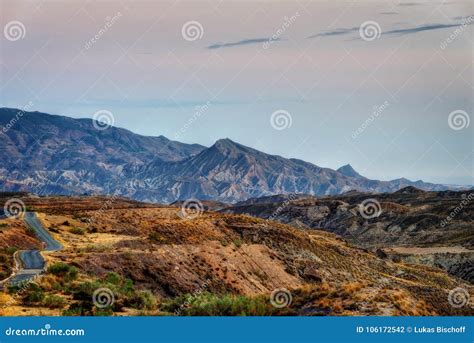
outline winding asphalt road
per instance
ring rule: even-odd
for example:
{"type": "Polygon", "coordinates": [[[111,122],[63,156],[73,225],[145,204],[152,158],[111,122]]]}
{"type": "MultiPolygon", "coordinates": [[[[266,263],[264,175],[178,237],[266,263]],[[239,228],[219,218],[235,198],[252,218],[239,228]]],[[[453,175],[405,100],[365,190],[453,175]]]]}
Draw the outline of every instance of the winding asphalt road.
{"type": "MultiPolygon", "coordinates": [[[[25,250],[19,252],[16,256],[16,263],[21,264],[18,270],[8,281],[9,284],[15,284],[33,279],[44,271],[46,263],[39,250],[25,250]]],[[[28,227],[32,229],[40,240],[42,241],[44,246],[43,251],[56,251],[62,249],[62,245],[54,239],[42,225],[34,212],[25,212],[24,221],[28,227]]]]}

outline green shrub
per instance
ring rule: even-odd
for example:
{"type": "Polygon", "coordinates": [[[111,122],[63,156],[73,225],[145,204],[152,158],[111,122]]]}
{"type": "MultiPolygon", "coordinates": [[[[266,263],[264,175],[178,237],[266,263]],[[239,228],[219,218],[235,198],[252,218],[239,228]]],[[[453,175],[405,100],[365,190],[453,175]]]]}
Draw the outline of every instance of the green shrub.
{"type": "Polygon", "coordinates": [[[130,294],[134,292],[135,293],[133,280],[126,278],[125,278],[120,289],[121,292],[125,294],[130,294]]]}
{"type": "Polygon", "coordinates": [[[78,275],[78,271],[76,267],[72,266],[71,266],[68,273],[65,277],[65,278],[67,281],[71,281],[76,279],[78,275]]]}
{"type": "Polygon", "coordinates": [[[19,284],[10,284],[7,286],[7,290],[8,294],[12,295],[18,293],[20,289],[21,288],[19,284]]]}
{"type": "Polygon", "coordinates": [[[68,265],[68,264],[62,262],[58,262],[48,267],[48,272],[59,277],[61,277],[65,279],[65,281],[71,281],[76,279],[78,275],[78,271],[76,267],[68,265]]]}
{"type": "Polygon", "coordinates": [[[89,281],[78,283],[70,283],[67,293],[72,295],[72,299],[81,303],[81,309],[71,307],[64,311],[64,315],[77,315],[85,311],[90,308],[88,315],[111,315],[115,312],[121,312],[124,306],[145,310],[151,310],[156,309],[156,300],[152,293],[147,291],[135,291],[133,281],[114,272],[110,272],[102,279],[97,279],[93,281],[89,281]],[[95,306],[93,302],[93,298],[94,292],[102,287],[110,290],[114,296],[114,302],[109,307],[102,309],[95,306]]]}
{"type": "Polygon", "coordinates": [[[108,307],[109,308],[96,308],[94,311],[94,315],[97,316],[109,316],[113,315],[113,309],[108,307]]]}
{"type": "Polygon", "coordinates": [[[71,304],[68,308],[62,312],[63,316],[88,316],[93,314],[92,311],[92,304],[90,303],[81,302],[79,303],[75,303],[71,304]]]}
{"type": "Polygon", "coordinates": [[[52,264],[52,265],[48,267],[48,272],[57,276],[64,276],[69,272],[71,267],[67,264],[62,262],[57,262],[59,263],[52,264]]]}
{"type": "Polygon", "coordinates": [[[49,308],[62,308],[65,306],[66,302],[65,298],[55,295],[46,295],[43,301],[43,305],[49,308]]]}
{"type": "Polygon", "coordinates": [[[87,231],[83,228],[78,227],[74,227],[69,230],[69,232],[70,232],[77,235],[84,235],[86,232],[87,231]]]}
{"type": "Polygon", "coordinates": [[[84,309],[79,307],[72,307],[63,311],[62,314],[64,316],[83,316],[88,314],[84,313],[84,309]]]}
{"type": "Polygon", "coordinates": [[[265,316],[274,314],[276,310],[270,303],[267,297],[258,297],[252,298],[244,296],[232,295],[225,295],[221,296],[205,292],[198,295],[192,295],[190,294],[166,301],[160,304],[160,309],[166,312],[180,315],[191,316],[265,316]]]}
{"type": "Polygon", "coordinates": [[[158,233],[156,232],[151,232],[150,234],[149,232],[148,239],[151,240],[153,242],[161,244],[165,244],[167,241],[167,239],[158,233]]]}
{"type": "Polygon", "coordinates": [[[37,285],[33,283],[31,283],[29,287],[23,292],[23,296],[22,299],[24,304],[29,305],[34,305],[39,303],[42,302],[45,296],[44,291],[37,285]]]}
{"type": "Polygon", "coordinates": [[[103,287],[103,286],[100,282],[96,281],[92,282],[87,281],[79,284],[75,286],[73,290],[71,291],[74,300],[79,300],[92,303],[93,292],[94,293],[96,289],[103,287]]]}
{"type": "Polygon", "coordinates": [[[142,290],[144,291],[139,291],[131,297],[130,298],[126,304],[131,307],[134,308],[144,310],[155,310],[157,306],[157,302],[155,297],[151,291],[147,290],[142,290]]]}
{"type": "Polygon", "coordinates": [[[119,274],[114,272],[111,272],[107,274],[106,279],[105,277],[106,282],[108,282],[114,285],[118,285],[122,282],[122,278],[119,274]]]}
{"type": "Polygon", "coordinates": [[[7,247],[5,250],[7,254],[13,255],[18,249],[18,248],[13,246],[11,247],[7,247]]]}

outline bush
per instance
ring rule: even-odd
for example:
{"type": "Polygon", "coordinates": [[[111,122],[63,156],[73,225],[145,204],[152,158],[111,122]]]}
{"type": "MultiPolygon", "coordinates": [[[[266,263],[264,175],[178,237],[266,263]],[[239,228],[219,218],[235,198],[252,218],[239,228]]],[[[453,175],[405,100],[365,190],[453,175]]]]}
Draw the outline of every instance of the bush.
{"type": "Polygon", "coordinates": [[[100,283],[96,281],[94,282],[86,281],[75,286],[75,287],[72,291],[74,301],[75,300],[79,300],[92,303],[92,299],[94,291],[99,288],[103,287],[104,286],[100,283]]]}
{"type": "Polygon", "coordinates": [[[83,235],[87,232],[86,231],[84,228],[74,227],[69,230],[69,232],[70,232],[77,235],[83,235]]]}
{"type": "Polygon", "coordinates": [[[43,301],[44,297],[45,297],[44,292],[39,286],[33,283],[31,283],[29,287],[26,289],[22,298],[24,304],[28,305],[32,305],[37,304],[43,301]]]}
{"type": "Polygon", "coordinates": [[[67,281],[71,281],[76,279],[78,275],[78,271],[76,267],[72,266],[71,266],[68,273],[65,278],[67,281]]]}
{"type": "Polygon", "coordinates": [[[106,282],[108,282],[115,285],[119,285],[121,283],[122,279],[120,275],[114,272],[111,272],[107,274],[106,278],[106,282]]]}
{"type": "Polygon", "coordinates": [[[7,247],[5,250],[7,254],[13,255],[18,249],[17,247],[7,247]]]}
{"type": "Polygon", "coordinates": [[[66,281],[71,281],[77,278],[78,272],[77,268],[75,267],[62,262],[58,262],[48,267],[48,272],[59,277],[63,277],[66,281]]]}
{"type": "Polygon", "coordinates": [[[238,239],[234,239],[233,242],[235,246],[235,247],[239,248],[241,247],[243,243],[242,240],[237,238],[238,239]]]}
{"type": "Polygon", "coordinates": [[[127,304],[128,305],[133,308],[144,310],[155,310],[157,305],[157,302],[155,297],[151,291],[147,290],[142,290],[144,291],[138,291],[135,295],[130,298],[127,304]]]}
{"type": "Polygon", "coordinates": [[[113,309],[109,308],[96,308],[94,312],[94,315],[97,316],[109,316],[113,315],[113,309]]]}
{"type": "Polygon", "coordinates": [[[244,296],[228,295],[220,296],[206,292],[198,295],[193,295],[189,294],[181,297],[163,302],[160,307],[163,311],[188,316],[265,316],[275,314],[277,309],[272,306],[266,297],[258,297],[252,298],[244,296]]]}
{"type": "Polygon", "coordinates": [[[48,272],[57,276],[62,276],[66,275],[69,271],[71,267],[67,264],[62,262],[58,262],[50,266],[49,265],[48,272]]]}
{"type": "Polygon", "coordinates": [[[81,302],[79,303],[74,303],[69,306],[68,309],[63,311],[63,316],[87,316],[92,315],[92,304],[90,303],[81,302]]]}
{"type": "Polygon", "coordinates": [[[44,298],[43,303],[43,305],[49,308],[62,308],[65,306],[66,302],[66,301],[63,297],[54,295],[48,295],[44,298]]]}
{"type": "Polygon", "coordinates": [[[81,303],[81,310],[71,307],[63,313],[66,315],[78,315],[77,313],[82,313],[89,308],[90,315],[110,315],[116,312],[121,312],[124,306],[128,306],[140,309],[151,310],[156,308],[156,300],[151,292],[143,291],[137,292],[134,288],[133,281],[124,277],[114,272],[110,272],[102,279],[97,279],[93,281],[89,281],[73,284],[69,291],[72,295],[73,299],[81,303]],[[109,307],[102,309],[94,306],[93,299],[94,292],[101,288],[105,288],[111,291],[114,296],[114,302],[109,307]]]}
{"type": "Polygon", "coordinates": [[[155,243],[164,244],[167,242],[167,239],[158,233],[156,232],[152,232],[148,235],[148,239],[153,242],[155,243]]]}

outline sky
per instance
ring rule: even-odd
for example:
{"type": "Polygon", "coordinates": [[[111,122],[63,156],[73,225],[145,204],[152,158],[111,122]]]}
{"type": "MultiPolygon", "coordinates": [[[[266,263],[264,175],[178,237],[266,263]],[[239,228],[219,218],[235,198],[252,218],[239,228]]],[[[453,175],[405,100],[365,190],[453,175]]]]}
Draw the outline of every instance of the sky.
{"type": "Polygon", "coordinates": [[[349,163],[361,174],[374,179],[389,180],[401,177],[439,183],[474,184],[473,51],[474,6],[472,1],[221,1],[1,1],[0,21],[3,32],[0,41],[0,106],[20,108],[79,118],[95,118],[105,112],[115,125],[140,134],[154,136],[163,135],[171,139],[210,146],[220,138],[228,138],[271,154],[302,159],[323,167],[336,168],[349,163]]]}

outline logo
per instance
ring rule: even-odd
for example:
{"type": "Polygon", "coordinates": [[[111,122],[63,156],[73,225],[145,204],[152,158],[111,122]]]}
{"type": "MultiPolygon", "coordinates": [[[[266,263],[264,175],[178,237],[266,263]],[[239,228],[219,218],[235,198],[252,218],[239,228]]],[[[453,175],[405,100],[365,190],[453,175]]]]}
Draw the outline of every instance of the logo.
{"type": "Polygon", "coordinates": [[[190,41],[195,41],[201,39],[202,39],[204,33],[204,29],[202,25],[197,21],[188,21],[183,25],[181,30],[182,36],[185,40],[190,41]]]}

